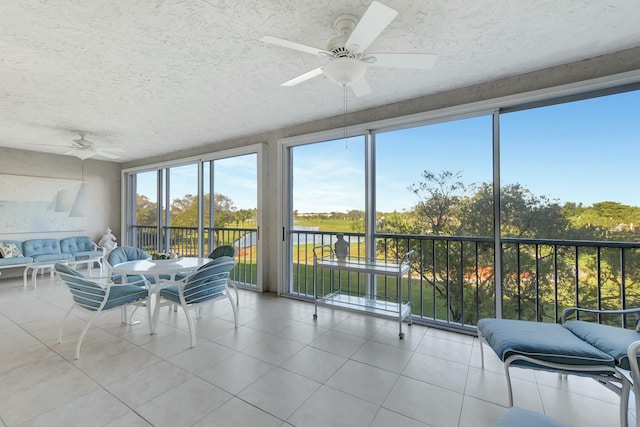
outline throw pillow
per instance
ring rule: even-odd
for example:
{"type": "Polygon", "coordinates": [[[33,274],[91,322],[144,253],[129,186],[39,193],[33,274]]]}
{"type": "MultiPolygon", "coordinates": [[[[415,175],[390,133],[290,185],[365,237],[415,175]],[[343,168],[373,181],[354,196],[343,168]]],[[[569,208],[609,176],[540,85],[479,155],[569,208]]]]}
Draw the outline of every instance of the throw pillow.
{"type": "Polygon", "coordinates": [[[15,243],[1,242],[0,243],[0,253],[2,256],[4,258],[21,257],[22,255],[20,250],[15,243]]]}

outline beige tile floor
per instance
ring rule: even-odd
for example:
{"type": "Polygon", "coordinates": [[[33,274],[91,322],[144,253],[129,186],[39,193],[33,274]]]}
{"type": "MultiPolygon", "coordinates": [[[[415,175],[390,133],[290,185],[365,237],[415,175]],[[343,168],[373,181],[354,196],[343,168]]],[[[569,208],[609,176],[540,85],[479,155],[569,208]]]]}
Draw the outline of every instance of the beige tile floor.
{"type": "MultiPolygon", "coordinates": [[[[240,327],[234,331],[230,306],[225,300],[205,309],[197,324],[198,345],[190,350],[188,328],[182,311],[162,310],[158,335],[150,336],[144,312],[136,312],[139,325],[121,327],[119,310],[105,313],[87,333],[79,360],[74,360],[75,341],[84,323],[80,317],[72,317],[67,323],[65,340],[59,345],[57,336],[59,322],[72,300],[64,285],[46,275],[38,280],[38,289],[23,291],[20,279],[0,279],[0,425],[5,426],[363,426],[489,426],[506,410],[507,396],[502,364],[487,347],[486,370],[480,369],[479,344],[476,338],[417,325],[405,326],[406,339],[398,340],[397,322],[347,312],[321,309],[317,321],[312,320],[313,304],[244,290],[240,295],[240,327]]],[[[575,377],[563,381],[553,374],[516,369],[512,373],[516,405],[541,412],[578,426],[619,426],[617,395],[591,380],[575,377]]]]}

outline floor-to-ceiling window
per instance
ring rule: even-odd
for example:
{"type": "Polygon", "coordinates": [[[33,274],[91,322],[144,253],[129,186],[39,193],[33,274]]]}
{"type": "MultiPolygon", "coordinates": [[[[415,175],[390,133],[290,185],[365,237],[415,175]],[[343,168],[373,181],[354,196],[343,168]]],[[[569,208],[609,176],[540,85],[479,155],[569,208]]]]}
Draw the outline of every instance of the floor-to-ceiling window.
{"type": "Polygon", "coordinates": [[[135,202],[129,202],[126,243],[143,248],[150,253],[157,252],[175,252],[183,256],[205,256],[220,245],[231,245],[235,247],[237,264],[231,275],[237,283],[253,288],[260,288],[259,239],[259,222],[258,161],[261,148],[253,150],[248,149],[209,160],[197,160],[174,166],[162,166],[149,170],[127,171],[128,192],[135,193],[135,202]]]}
{"type": "MultiPolygon", "coordinates": [[[[290,223],[290,245],[286,247],[285,283],[291,283],[284,291],[299,296],[314,297],[309,267],[314,261],[309,247],[335,243],[335,233],[343,230],[351,242],[359,238],[356,255],[394,260],[412,248],[418,254],[408,287],[415,319],[459,326],[474,325],[480,317],[496,316],[555,322],[564,307],[574,305],[621,309],[640,302],[640,204],[635,189],[640,180],[635,165],[640,157],[640,93],[635,86],[533,101],[525,105],[493,105],[475,116],[467,111],[462,118],[444,116],[427,124],[384,123],[390,130],[375,124],[363,139],[362,160],[350,160],[350,166],[363,165],[361,173],[350,172],[351,179],[335,180],[341,171],[352,170],[341,162],[350,158],[342,150],[351,148],[351,144],[338,141],[310,143],[311,136],[284,142],[287,170],[284,182],[285,224],[290,223]],[[364,208],[334,202],[363,196],[364,208]],[[344,217],[341,228],[328,221],[344,217]],[[304,202],[316,201],[310,210],[304,202]]],[[[392,288],[378,278],[373,291],[385,297],[394,297],[392,288]]],[[[633,321],[620,316],[617,321],[633,321]]]]}
{"type": "MultiPolygon", "coordinates": [[[[493,229],[492,120],[490,114],[482,116],[413,127],[401,130],[376,133],[375,138],[375,161],[376,254],[395,260],[400,258],[407,250],[416,250],[417,256],[413,264],[410,296],[414,315],[426,318],[462,324],[474,324],[478,317],[493,315],[493,229]]],[[[385,295],[392,284],[385,280],[385,295]]]]}
{"type": "Polygon", "coordinates": [[[638,304],[640,278],[638,250],[604,242],[639,242],[640,238],[637,227],[640,220],[640,196],[637,190],[640,179],[640,171],[637,166],[640,158],[640,91],[633,91],[502,113],[500,117],[501,153],[501,232],[505,239],[503,254],[503,305],[505,317],[554,321],[563,308],[578,305],[613,309],[638,304]],[[549,244],[539,240],[564,239],[587,242],[583,244],[549,244]]]}
{"type": "Polygon", "coordinates": [[[165,228],[166,232],[163,237],[162,251],[176,253],[182,256],[195,256],[199,254],[199,235],[198,231],[200,198],[198,192],[198,163],[193,163],[169,168],[166,171],[166,194],[167,206],[169,214],[166,218],[165,228]]]}
{"type": "Polygon", "coordinates": [[[210,177],[213,190],[205,194],[205,206],[210,206],[205,211],[205,226],[209,231],[208,251],[222,244],[232,245],[236,248],[237,258],[239,262],[236,268],[232,274],[234,279],[246,284],[256,285],[258,276],[258,224],[257,155],[253,153],[244,155],[214,160],[206,163],[211,173],[204,176],[210,177]],[[213,203],[211,203],[211,194],[213,194],[213,203]]]}
{"type": "Polygon", "coordinates": [[[158,225],[160,220],[160,216],[159,208],[163,205],[158,203],[158,193],[159,186],[158,171],[138,172],[132,182],[136,191],[135,203],[134,207],[135,211],[132,216],[133,220],[128,232],[130,237],[129,243],[141,248],[146,251],[156,251],[158,247],[159,237],[159,230],[158,225]]]}

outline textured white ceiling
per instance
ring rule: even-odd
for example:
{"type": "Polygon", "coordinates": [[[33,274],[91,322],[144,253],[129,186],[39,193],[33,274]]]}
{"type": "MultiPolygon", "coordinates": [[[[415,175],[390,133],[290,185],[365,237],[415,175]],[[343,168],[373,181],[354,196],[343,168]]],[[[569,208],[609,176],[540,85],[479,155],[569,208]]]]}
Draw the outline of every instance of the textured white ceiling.
{"type": "MultiPolygon", "coordinates": [[[[59,153],[67,149],[37,144],[67,145],[78,136],[72,130],[88,131],[87,138],[103,146],[125,147],[121,161],[129,161],[342,114],[343,90],[322,76],[294,87],[280,87],[280,83],[326,63],[326,59],[262,43],[260,37],[271,35],[322,48],[335,35],[332,24],[336,16],[347,13],[361,17],[370,0],[148,0],[114,0],[107,2],[79,0],[0,1],[0,146],[59,153]]],[[[368,50],[377,52],[436,53],[440,60],[428,71],[370,68],[366,76],[374,93],[360,98],[349,97],[349,110],[354,111],[602,55],[640,45],[640,2],[631,0],[381,0],[400,13],[368,50]]]]}

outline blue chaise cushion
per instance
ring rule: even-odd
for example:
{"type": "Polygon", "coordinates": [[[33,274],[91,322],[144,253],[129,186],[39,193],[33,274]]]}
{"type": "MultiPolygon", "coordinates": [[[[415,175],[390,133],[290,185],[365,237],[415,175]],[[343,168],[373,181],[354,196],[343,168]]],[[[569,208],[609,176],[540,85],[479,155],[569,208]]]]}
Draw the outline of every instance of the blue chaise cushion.
{"type": "MultiPolygon", "coordinates": [[[[502,319],[487,319],[479,320],[477,327],[490,346],[503,362],[515,355],[521,355],[536,360],[573,366],[582,365],[592,365],[615,367],[615,362],[613,357],[582,340],[565,328],[558,324],[502,319]]],[[[554,370],[540,365],[521,360],[511,362],[512,366],[520,366],[532,368],[554,370]]],[[[604,370],[602,374],[611,374],[611,372],[604,370]]]]}
{"type": "Polygon", "coordinates": [[[640,334],[634,330],[627,329],[595,323],[582,321],[567,321],[563,326],[579,338],[585,341],[591,345],[613,357],[617,365],[623,369],[630,370],[630,366],[627,353],[627,349],[631,343],[640,340],[640,334]]]}

